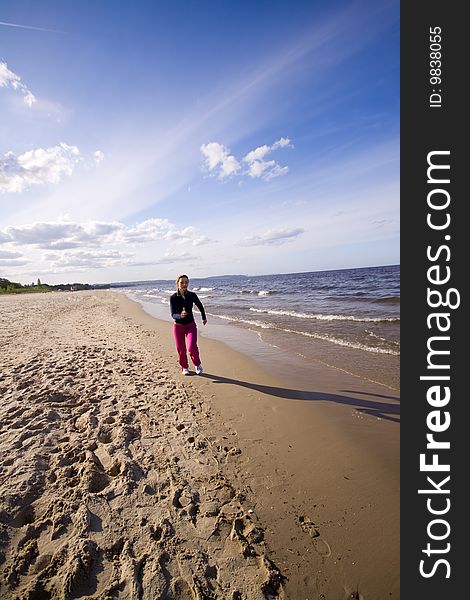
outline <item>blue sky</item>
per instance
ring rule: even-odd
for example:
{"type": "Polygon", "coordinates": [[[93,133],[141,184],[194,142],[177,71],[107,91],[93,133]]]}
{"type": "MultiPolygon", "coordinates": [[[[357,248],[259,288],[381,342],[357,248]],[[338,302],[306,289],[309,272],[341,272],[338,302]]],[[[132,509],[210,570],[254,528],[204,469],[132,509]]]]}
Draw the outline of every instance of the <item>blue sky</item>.
{"type": "Polygon", "coordinates": [[[399,263],[399,5],[397,1],[321,2],[97,2],[29,1],[2,1],[0,10],[0,276],[26,283],[38,278],[53,283],[68,281],[99,282],[170,278],[183,271],[197,277],[224,274],[270,274],[399,263]]]}

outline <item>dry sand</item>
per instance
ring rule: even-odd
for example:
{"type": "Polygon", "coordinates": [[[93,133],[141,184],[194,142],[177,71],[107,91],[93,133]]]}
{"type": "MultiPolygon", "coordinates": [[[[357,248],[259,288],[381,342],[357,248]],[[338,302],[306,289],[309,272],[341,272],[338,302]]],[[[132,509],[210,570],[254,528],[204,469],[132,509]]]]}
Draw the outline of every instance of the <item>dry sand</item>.
{"type": "Polygon", "coordinates": [[[312,365],[311,381],[278,379],[249,358],[204,337],[199,338],[206,375],[183,378],[178,371],[170,326],[145,314],[139,306],[120,295],[100,291],[0,297],[0,393],[0,598],[5,599],[127,598],[132,599],[235,599],[279,598],[322,600],[399,598],[399,414],[396,392],[325,367],[312,365]]]}

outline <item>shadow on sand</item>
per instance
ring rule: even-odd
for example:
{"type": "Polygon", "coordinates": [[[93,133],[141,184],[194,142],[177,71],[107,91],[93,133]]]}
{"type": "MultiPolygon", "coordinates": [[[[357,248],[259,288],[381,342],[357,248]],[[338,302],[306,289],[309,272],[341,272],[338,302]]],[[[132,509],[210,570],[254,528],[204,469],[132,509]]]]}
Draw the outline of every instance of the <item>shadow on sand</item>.
{"type": "Polygon", "coordinates": [[[400,422],[400,410],[399,397],[365,392],[358,390],[341,390],[348,393],[396,401],[394,403],[377,400],[372,400],[359,398],[346,395],[334,394],[323,392],[312,392],[257,384],[206,373],[200,376],[211,380],[217,384],[229,384],[244,387],[255,391],[273,396],[290,400],[318,401],[338,403],[348,405],[354,408],[359,412],[383,419],[398,423],[400,422]]]}

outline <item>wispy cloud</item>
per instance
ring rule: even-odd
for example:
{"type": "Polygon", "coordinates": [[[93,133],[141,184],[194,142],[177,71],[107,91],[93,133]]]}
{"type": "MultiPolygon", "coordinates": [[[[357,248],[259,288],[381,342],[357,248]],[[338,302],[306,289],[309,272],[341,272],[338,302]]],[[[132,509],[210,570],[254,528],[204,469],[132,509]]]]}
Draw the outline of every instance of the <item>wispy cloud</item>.
{"type": "MultiPolygon", "coordinates": [[[[41,148],[34,149],[17,156],[12,152],[8,152],[0,160],[0,192],[21,193],[34,185],[55,184],[59,183],[63,177],[72,175],[76,165],[84,160],[77,146],[70,146],[61,142],[59,145],[45,149],[41,148]]],[[[104,154],[98,150],[93,155],[95,164],[99,164],[104,158],[104,154]]]]}
{"type": "Polygon", "coordinates": [[[306,231],[300,228],[295,228],[293,229],[269,230],[262,234],[244,238],[239,244],[245,246],[270,245],[280,245],[293,240],[306,231]]]}
{"type": "Polygon", "coordinates": [[[38,31],[54,33],[66,33],[64,32],[59,30],[44,28],[35,26],[6,22],[0,21],[0,26],[5,26],[15,28],[38,31]]]}
{"type": "Polygon", "coordinates": [[[10,88],[22,94],[24,103],[31,108],[36,101],[36,99],[32,92],[28,89],[19,76],[9,69],[6,62],[0,60],[0,87],[10,88]]]}
{"type": "Polygon", "coordinates": [[[378,229],[387,225],[391,224],[394,221],[391,219],[377,219],[379,220],[374,220],[370,223],[377,229],[378,229]]]}
{"type": "Polygon", "coordinates": [[[178,253],[169,251],[165,253],[163,257],[157,260],[156,260],[155,264],[161,264],[159,265],[168,264],[173,264],[183,262],[187,263],[193,261],[200,259],[198,256],[185,252],[178,253]]]}

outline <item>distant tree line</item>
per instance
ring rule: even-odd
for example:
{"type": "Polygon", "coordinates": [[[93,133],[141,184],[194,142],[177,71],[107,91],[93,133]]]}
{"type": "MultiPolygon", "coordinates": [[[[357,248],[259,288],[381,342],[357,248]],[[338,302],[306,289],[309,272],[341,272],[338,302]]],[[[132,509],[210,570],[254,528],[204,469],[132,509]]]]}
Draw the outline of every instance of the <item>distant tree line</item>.
{"type": "Polygon", "coordinates": [[[109,286],[101,285],[94,286],[89,284],[77,283],[72,283],[53,285],[43,284],[38,277],[37,283],[31,282],[33,283],[23,285],[19,283],[10,281],[4,278],[0,278],[0,294],[13,293],[51,292],[54,291],[72,291],[87,290],[107,287],[109,286]]]}

